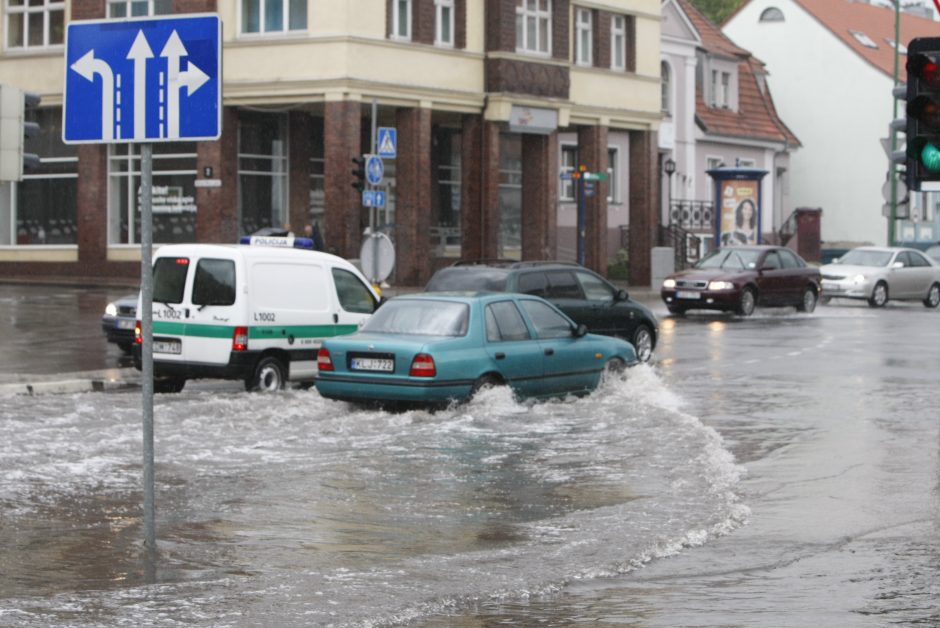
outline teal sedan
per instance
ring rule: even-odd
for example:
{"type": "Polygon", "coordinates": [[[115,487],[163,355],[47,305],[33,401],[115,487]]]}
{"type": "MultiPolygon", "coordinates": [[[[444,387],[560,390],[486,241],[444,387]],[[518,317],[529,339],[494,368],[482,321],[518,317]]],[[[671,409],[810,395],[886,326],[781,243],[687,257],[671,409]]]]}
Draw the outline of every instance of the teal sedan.
{"type": "Polygon", "coordinates": [[[326,340],[318,353],[317,391],[326,398],[366,403],[431,405],[469,399],[478,389],[488,385],[508,385],[519,398],[538,398],[589,393],[597,387],[605,370],[621,370],[638,362],[633,345],[620,339],[587,333],[584,325],[577,325],[550,303],[532,295],[497,293],[426,293],[393,298],[381,306],[358,333],[326,340]]]}

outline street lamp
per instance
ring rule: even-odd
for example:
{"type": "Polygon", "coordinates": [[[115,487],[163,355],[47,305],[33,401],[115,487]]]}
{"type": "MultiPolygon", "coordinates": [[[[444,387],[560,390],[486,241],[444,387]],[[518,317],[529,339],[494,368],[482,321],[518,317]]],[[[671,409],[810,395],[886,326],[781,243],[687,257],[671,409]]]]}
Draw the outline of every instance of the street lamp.
{"type": "Polygon", "coordinates": [[[663,164],[664,171],[667,175],[668,179],[667,186],[667,204],[666,227],[670,226],[671,220],[671,199],[672,195],[671,186],[671,178],[676,170],[676,164],[674,160],[668,157],[663,164]]]}

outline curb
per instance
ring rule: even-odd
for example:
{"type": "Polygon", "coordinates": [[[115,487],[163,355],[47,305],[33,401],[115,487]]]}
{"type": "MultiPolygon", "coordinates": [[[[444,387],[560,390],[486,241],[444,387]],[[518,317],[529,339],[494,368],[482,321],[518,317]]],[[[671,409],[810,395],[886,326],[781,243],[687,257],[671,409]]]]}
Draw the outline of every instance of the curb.
{"type": "Polygon", "coordinates": [[[19,376],[15,382],[0,383],[0,395],[25,396],[33,396],[51,394],[70,394],[86,392],[107,392],[135,388],[140,386],[139,378],[136,374],[126,377],[119,373],[115,377],[113,373],[104,376],[93,373],[86,377],[66,376],[62,379],[55,379],[54,375],[38,375],[28,380],[29,376],[19,376]]]}

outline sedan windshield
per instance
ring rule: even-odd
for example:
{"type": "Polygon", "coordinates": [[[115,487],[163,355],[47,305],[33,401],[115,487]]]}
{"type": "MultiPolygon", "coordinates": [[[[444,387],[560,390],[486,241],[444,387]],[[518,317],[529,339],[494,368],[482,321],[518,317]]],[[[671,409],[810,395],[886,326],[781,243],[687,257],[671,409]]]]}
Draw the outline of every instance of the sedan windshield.
{"type": "Polygon", "coordinates": [[[727,248],[714,251],[698,262],[694,267],[705,269],[731,269],[736,270],[751,269],[755,268],[759,254],[759,250],[727,248]]]}
{"type": "Polygon", "coordinates": [[[469,306],[463,303],[412,299],[393,299],[379,308],[362,329],[366,333],[447,336],[464,336],[467,332],[469,313],[469,306]]]}
{"type": "Polygon", "coordinates": [[[837,263],[837,264],[877,267],[884,267],[888,265],[893,255],[890,251],[884,251],[855,249],[844,255],[837,263]]]}

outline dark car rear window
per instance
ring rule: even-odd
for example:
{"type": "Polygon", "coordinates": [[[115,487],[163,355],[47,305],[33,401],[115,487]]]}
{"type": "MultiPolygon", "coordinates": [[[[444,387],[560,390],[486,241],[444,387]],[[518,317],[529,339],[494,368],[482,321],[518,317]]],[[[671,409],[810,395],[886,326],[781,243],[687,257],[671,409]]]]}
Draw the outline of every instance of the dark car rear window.
{"type": "Polygon", "coordinates": [[[424,290],[429,291],[485,291],[502,292],[506,290],[507,274],[504,270],[480,267],[476,268],[447,268],[439,270],[431,279],[424,290]]]}

